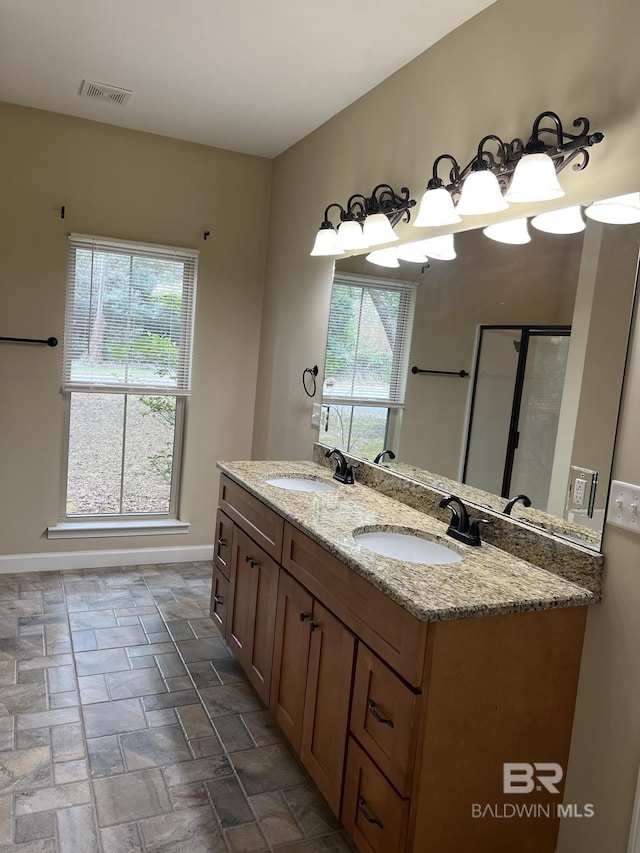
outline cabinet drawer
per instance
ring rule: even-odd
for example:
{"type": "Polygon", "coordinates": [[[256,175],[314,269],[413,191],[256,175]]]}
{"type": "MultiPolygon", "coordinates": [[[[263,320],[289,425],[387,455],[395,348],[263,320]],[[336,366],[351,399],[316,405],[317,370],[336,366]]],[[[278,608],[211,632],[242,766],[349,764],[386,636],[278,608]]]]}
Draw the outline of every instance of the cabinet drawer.
{"type": "Polygon", "coordinates": [[[225,636],[226,630],[228,606],[229,581],[215,565],[214,567],[212,581],[212,587],[210,609],[210,616],[222,635],[225,636]]]}
{"type": "Polygon", "coordinates": [[[415,758],[419,712],[421,697],[411,690],[374,654],[361,642],[358,649],[351,718],[351,731],[402,796],[409,796],[415,758]]]}
{"type": "Polygon", "coordinates": [[[216,517],[214,541],[214,566],[217,567],[228,580],[229,576],[231,557],[231,549],[233,533],[233,522],[222,511],[218,509],[216,517]]]}
{"type": "Polygon", "coordinates": [[[409,683],[418,687],[422,685],[426,650],[427,624],[418,620],[375,587],[308,537],[289,524],[285,524],[282,565],[330,609],[409,683]]]}
{"type": "Polygon", "coordinates": [[[243,488],[222,474],[220,480],[219,503],[220,507],[229,518],[243,528],[245,532],[273,558],[280,562],[282,550],[284,520],[280,516],[243,488]]]}
{"type": "Polygon", "coordinates": [[[401,798],[361,748],[350,737],[348,751],[346,777],[342,813],[342,821],[359,849],[363,853],[402,853],[406,847],[409,807],[410,800],[401,798]]]}

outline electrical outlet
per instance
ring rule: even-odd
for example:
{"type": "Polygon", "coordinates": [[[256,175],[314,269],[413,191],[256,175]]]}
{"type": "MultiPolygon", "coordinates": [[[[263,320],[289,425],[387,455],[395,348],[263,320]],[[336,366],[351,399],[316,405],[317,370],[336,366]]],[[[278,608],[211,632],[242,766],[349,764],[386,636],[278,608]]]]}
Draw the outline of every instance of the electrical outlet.
{"type": "Polygon", "coordinates": [[[613,480],[611,486],[607,514],[607,522],[614,525],[640,533],[640,486],[613,480]]]}
{"type": "Polygon", "coordinates": [[[322,407],[320,404],[314,403],[312,409],[311,424],[314,426],[320,426],[321,422],[322,407]]]}
{"type": "Polygon", "coordinates": [[[574,483],[573,498],[573,502],[578,506],[584,506],[585,498],[587,487],[587,481],[582,478],[576,478],[574,483]]]}

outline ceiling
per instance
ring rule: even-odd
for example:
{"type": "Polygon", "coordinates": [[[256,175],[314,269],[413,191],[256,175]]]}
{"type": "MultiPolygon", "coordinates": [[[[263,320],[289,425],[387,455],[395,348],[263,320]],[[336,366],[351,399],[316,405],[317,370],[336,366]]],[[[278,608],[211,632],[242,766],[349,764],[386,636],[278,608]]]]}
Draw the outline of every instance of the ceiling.
{"type": "Polygon", "coordinates": [[[475,14],[495,0],[323,0],[313,3],[301,0],[99,0],[0,0],[0,100],[270,158],[284,151],[475,14]],[[79,96],[83,79],[134,91],[127,105],[79,96]]]}

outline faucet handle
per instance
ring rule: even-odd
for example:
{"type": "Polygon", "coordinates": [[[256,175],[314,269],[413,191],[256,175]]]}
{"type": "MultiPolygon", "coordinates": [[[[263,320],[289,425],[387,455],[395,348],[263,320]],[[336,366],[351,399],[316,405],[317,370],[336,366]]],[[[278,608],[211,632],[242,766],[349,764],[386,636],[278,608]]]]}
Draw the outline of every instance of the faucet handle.
{"type": "Polygon", "coordinates": [[[482,518],[478,518],[471,522],[468,533],[469,536],[472,541],[468,543],[471,544],[480,545],[481,543],[480,530],[479,526],[482,524],[486,524],[488,525],[492,523],[489,519],[482,518]]]}

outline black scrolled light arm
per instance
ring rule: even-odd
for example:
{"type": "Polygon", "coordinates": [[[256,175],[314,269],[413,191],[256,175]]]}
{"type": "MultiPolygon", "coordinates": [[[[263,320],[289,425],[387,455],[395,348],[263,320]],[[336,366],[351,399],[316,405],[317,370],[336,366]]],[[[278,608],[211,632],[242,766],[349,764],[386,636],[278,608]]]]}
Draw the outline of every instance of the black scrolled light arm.
{"type": "Polygon", "coordinates": [[[445,153],[437,157],[433,164],[432,177],[428,182],[426,190],[443,188],[445,186],[443,180],[438,175],[438,167],[443,160],[447,160],[451,163],[451,167],[449,175],[449,181],[451,185],[456,185],[460,183],[460,167],[457,161],[452,155],[445,153]]]}

